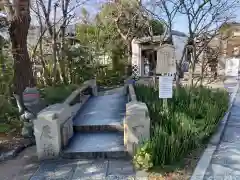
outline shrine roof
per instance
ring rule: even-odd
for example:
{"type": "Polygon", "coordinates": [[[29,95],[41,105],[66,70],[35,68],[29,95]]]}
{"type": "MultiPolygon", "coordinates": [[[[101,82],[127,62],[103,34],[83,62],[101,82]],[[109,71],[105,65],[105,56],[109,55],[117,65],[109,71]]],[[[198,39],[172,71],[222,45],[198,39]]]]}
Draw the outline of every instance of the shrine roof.
{"type": "MultiPolygon", "coordinates": [[[[158,35],[160,36],[151,36],[143,37],[135,39],[135,42],[140,44],[145,43],[151,42],[154,43],[160,42],[162,41],[164,37],[163,35],[158,35]]],[[[172,30],[172,34],[173,36],[186,37],[187,35],[182,32],[178,31],[172,30]]]]}
{"type": "Polygon", "coordinates": [[[142,43],[155,42],[160,42],[162,40],[163,36],[147,36],[149,37],[144,37],[136,39],[135,40],[136,42],[142,44],[142,43]]]}

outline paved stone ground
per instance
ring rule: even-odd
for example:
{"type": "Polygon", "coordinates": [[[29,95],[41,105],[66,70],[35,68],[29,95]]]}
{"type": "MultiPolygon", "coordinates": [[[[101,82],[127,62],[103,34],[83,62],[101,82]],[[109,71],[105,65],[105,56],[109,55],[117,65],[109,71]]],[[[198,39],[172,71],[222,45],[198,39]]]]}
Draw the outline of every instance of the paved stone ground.
{"type": "Polygon", "coordinates": [[[53,161],[45,162],[41,165],[37,172],[32,176],[30,180],[46,180],[44,179],[53,180],[80,180],[105,180],[122,179],[120,180],[134,179],[135,173],[132,166],[129,161],[117,160],[59,160],[53,161]]]}
{"type": "MultiPolygon", "coordinates": [[[[239,180],[240,178],[240,91],[238,91],[238,93],[236,97],[236,99],[231,110],[231,112],[228,123],[225,130],[222,140],[217,149],[214,153],[203,180],[239,180]]],[[[234,86],[232,82],[227,85],[231,86],[234,86]]]]}
{"type": "MultiPolygon", "coordinates": [[[[129,161],[119,160],[75,160],[77,159],[69,160],[64,159],[60,160],[54,160],[42,162],[38,162],[36,155],[36,150],[35,146],[28,148],[19,155],[16,159],[7,161],[0,164],[0,180],[92,180],[127,180],[136,179],[136,174],[131,163],[129,161]]],[[[140,180],[147,180],[147,178],[143,176],[138,178],[140,180]]]]}

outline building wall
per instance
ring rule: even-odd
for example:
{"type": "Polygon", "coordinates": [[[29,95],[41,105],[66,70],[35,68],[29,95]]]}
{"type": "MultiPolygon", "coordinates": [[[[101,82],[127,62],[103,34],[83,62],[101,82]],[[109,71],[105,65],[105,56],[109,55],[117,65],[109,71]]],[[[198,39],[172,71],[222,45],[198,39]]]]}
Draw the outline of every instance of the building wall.
{"type": "Polygon", "coordinates": [[[221,57],[219,58],[218,67],[218,74],[220,75],[224,75],[225,71],[225,66],[227,57],[228,58],[230,58],[234,56],[233,52],[234,50],[234,48],[238,47],[240,50],[240,24],[238,23],[232,23],[234,24],[230,24],[229,28],[223,32],[221,34],[221,44],[220,49],[221,57]]]}

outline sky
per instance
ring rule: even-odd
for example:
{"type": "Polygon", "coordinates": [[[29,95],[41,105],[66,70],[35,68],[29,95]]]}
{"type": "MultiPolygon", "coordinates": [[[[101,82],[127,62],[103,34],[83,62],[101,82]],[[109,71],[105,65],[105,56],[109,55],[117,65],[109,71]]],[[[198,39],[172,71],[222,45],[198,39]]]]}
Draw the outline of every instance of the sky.
{"type": "MultiPolygon", "coordinates": [[[[82,8],[86,8],[87,9],[89,13],[93,14],[97,12],[97,10],[105,0],[70,0],[69,11],[72,11],[68,14],[72,14],[75,13],[75,17],[73,21],[71,22],[73,23],[78,21],[81,15],[81,10],[82,8]]],[[[62,16],[61,5],[57,8],[56,13],[56,20],[57,20],[63,17],[62,16]]],[[[36,23],[37,25],[37,19],[35,13],[32,12],[32,18],[31,23],[35,25],[36,23]]],[[[54,10],[53,5],[54,7],[54,1],[58,1],[56,0],[52,0],[52,7],[50,15],[50,18],[53,19],[54,15],[54,10]]],[[[48,0],[44,0],[47,8],[47,6],[48,0]]],[[[36,7],[37,6],[33,4],[33,6],[34,6],[36,7]]]]}
{"type": "MultiPolygon", "coordinates": [[[[188,28],[188,24],[187,22],[183,16],[179,16],[175,18],[175,21],[173,27],[174,29],[182,32],[187,33],[188,31],[187,26],[188,28]]],[[[234,13],[236,13],[236,18],[232,19],[235,20],[233,21],[240,22],[240,7],[239,10],[238,10],[234,13]],[[238,13],[239,15],[237,15],[238,13]]]]}
{"type": "MultiPolygon", "coordinates": [[[[218,13],[218,11],[223,12],[225,13],[219,14],[219,15],[226,16],[227,13],[231,12],[233,17],[234,16],[238,17],[233,20],[232,18],[231,21],[239,21],[240,23],[240,6],[236,7],[236,0],[222,0],[221,3],[225,3],[223,7],[219,7],[223,4],[219,4],[219,0],[211,0],[213,6],[214,6],[221,10],[216,11],[215,9],[210,9],[210,11],[201,11],[204,12],[208,12],[206,20],[202,20],[201,22],[203,22],[205,26],[207,24],[204,22],[210,22],[211,15],[218,13]],[[230,8],[228,7],[233,6],[230,8]]],[[[188,33],[188,21],[187,16],[182,14],[178,12],[174,18],[173,21],[173,30],[182,31],[180,32],[188,33]]],[[[162,17],[167,23],[167,17],[165,11],[161,7],[160,5],[156,5],[156,2],[160,2],[160,0],[142,0],[146,8],[148,9],[155,14],[160,15],[161,19],[162,17]]],[[[174,9],[174,1],[167,1],[166,4],[170,12],[174,9]]],[[[202,4],[202,1],[194,1],[195,2],[195,6],[193,8],[196,12],[199,7],[200,4],[202,4]]],[[[208,4],[202,8],[206,8],[205,9],[209,7],[209,4],[208,4]]],[[[188,4],[193,1],[193,0],[187,0],[190,1],[185,3],[188,4]]],[[[219,27],[221,23],[220,24],[218,20],[218,25],[214,25],[217,26],[219,27]]],[[[203,16],[200,15],[198,19],[203,16]]],[[[210,29],[214,27],[215,26],[211,26],[210,29]]],[[[192,10],[193,9],[189,10],[192,11],[192,10]]]]}
{"type": "MultiPolygon", "coordinates": [[[[92,15],[96,14],[98,10],[103,3],[107,1],[108,0],[71,0],[71,3],[70,8],[72,8],[78,4],[78,2],[85,2],[85,4],[76,8],[74,8],[75,17],[77,17],[73,20],[73,24],[80,21],[79,20],[81,15],[81,11],[82,7],[86,8],[91,15],[92,15]]],[[[173,24],[173,29],[176,30],[186,33],[188,32],[187,27],[188,26],[187,21],[185,16],[177,14],[175,18],[173,24]]],[[[240,7],[235,11],[236,15],[239,14],[235,21],[240,21],[240,7]]],[[[57,11],[57,16],[58,18],[62,17],[61,14],[61,10],[59,7],[57,11]]],[[[141,0],[145,3],[146,2],[151,2],[151,3],[155,0],[141,0]]],[[[32,19],[32,23],[35,24],[36,22],[36,17],[35,19],[33,15],[32,19]]],[[[53,17],[53,13],[52,12],[51,17],[53,17]]],[[[46,2],[49,0],[45,0],[46,2]]],[[[228,0],[230,1],[232,0],[228,0]]]]}

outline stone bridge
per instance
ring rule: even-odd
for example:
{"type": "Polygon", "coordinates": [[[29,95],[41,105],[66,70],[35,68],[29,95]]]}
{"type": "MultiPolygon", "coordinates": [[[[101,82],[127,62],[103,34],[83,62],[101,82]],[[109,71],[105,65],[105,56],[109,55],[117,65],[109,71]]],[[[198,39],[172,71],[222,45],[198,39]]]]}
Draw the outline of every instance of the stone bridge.
{"type": "Polygon", "coordinates": [[[41,111],[34,122],[34,129],[38,156],[41,160],[46,159],[65,158],[69,159],[94,158],[102,158],[106,159],[117,158],[121,159],[130,158],[134,153],[136,146],[138,145],[142,138],[149,138],[150,122],[148,115],[147,108],[145,104],[137,101],[132,84],[120,88],[102,93],[98,92],[95,79],[84,82],[82,86],[71,94],[63,103],[50,106],[41,111]],[[137,129],[141,127],[141,131],[137,129]]]}

